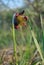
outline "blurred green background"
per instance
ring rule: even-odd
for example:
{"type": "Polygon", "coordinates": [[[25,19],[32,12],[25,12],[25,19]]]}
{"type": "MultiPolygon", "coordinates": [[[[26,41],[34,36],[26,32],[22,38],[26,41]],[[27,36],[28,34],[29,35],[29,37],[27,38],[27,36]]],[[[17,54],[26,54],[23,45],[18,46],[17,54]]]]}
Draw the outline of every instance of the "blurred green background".
{"type": "MultiPolygon", "coordinates": [[[[0,49],[9,48],[13,48],[13,38],[12,31],[13,33],[12,26],[12,18],[14,13],[19,12],[22,10],[25,10],[25,16],[26,14],[29,18],[27,22],[27,27],[22,27],[22,29],[16,30],[15,31],[16,40],[15,38],[16,42],[16,43],[19,48],[21,47],[22,49],[18,51],[22,54],[22,52],[21,52],[24,47],[27,47],[25,48],[29,50],[25,52],[23,56],[24,61],[25,60],[23,65],[25,65],[25,64],[27,60],[28,59],[32,57],[34,53],[37,49],[36,45],[36,41],[33,40],[35,40],[32,35],[31,31],[34,31],[34,35],[39,45],[43,56],[44,56],[44,0],[39,0],[41,1],[37,0],[32,0],[34,1],[30,0],[24,0],[25,4],[24,6],[14,8],[10,7],[10,4],[9,7],[9,11],[8,9],[8,5],[4,3],[1,2],[3,2],[3,0],[2,1],[0,0],[0,3],[3,3],[1,4],[0,5],[2,5],[0,7],[0,49]],[[2,6],[5,6],[3,7],[5,8],[1,7],[2,6]]],[[[21,58],[21,60],[20,63],[21,61],[20,65],[22,65],[23,60],[21,58]]]]}

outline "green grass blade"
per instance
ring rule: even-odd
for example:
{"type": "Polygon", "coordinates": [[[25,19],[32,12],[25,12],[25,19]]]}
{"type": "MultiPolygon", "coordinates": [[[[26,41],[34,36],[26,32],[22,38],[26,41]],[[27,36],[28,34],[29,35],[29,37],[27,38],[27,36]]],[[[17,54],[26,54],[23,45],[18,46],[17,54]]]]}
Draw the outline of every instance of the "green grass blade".
{"type": "Polygon", "coordinates": [[[25,42],[24,34],[22,28],[22,26],[20,26],[20,33],[23,41],[25,42]]]}
{"type": "Polygon", "coordinates": [[[42,61],[44,60],[40,47],[36,38],[33,31],[31,31],[32,35],[33,38],[37,49],[41,57],[42,61]]]}
{"type": "Polygon", "coordinates": [[[42,35],[43,47],[43,56],[44,54],[44,29],[43,24],[42,15],[40,13],[41,25],[42,31],[42,35]]]}

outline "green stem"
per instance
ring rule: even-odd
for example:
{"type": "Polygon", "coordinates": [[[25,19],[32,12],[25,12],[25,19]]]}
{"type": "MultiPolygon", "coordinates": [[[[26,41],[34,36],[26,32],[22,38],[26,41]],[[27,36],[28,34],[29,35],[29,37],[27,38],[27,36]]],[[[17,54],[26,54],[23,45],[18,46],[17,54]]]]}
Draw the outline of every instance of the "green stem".
{"type": "Polygon", "coordinates": [[[16,41],[15,34],[14,23],[13,25],[13,47],[14,53],[14,57],[16,61],[16,65],[18,65],[17,60],[16,48],[16,41]]]}

